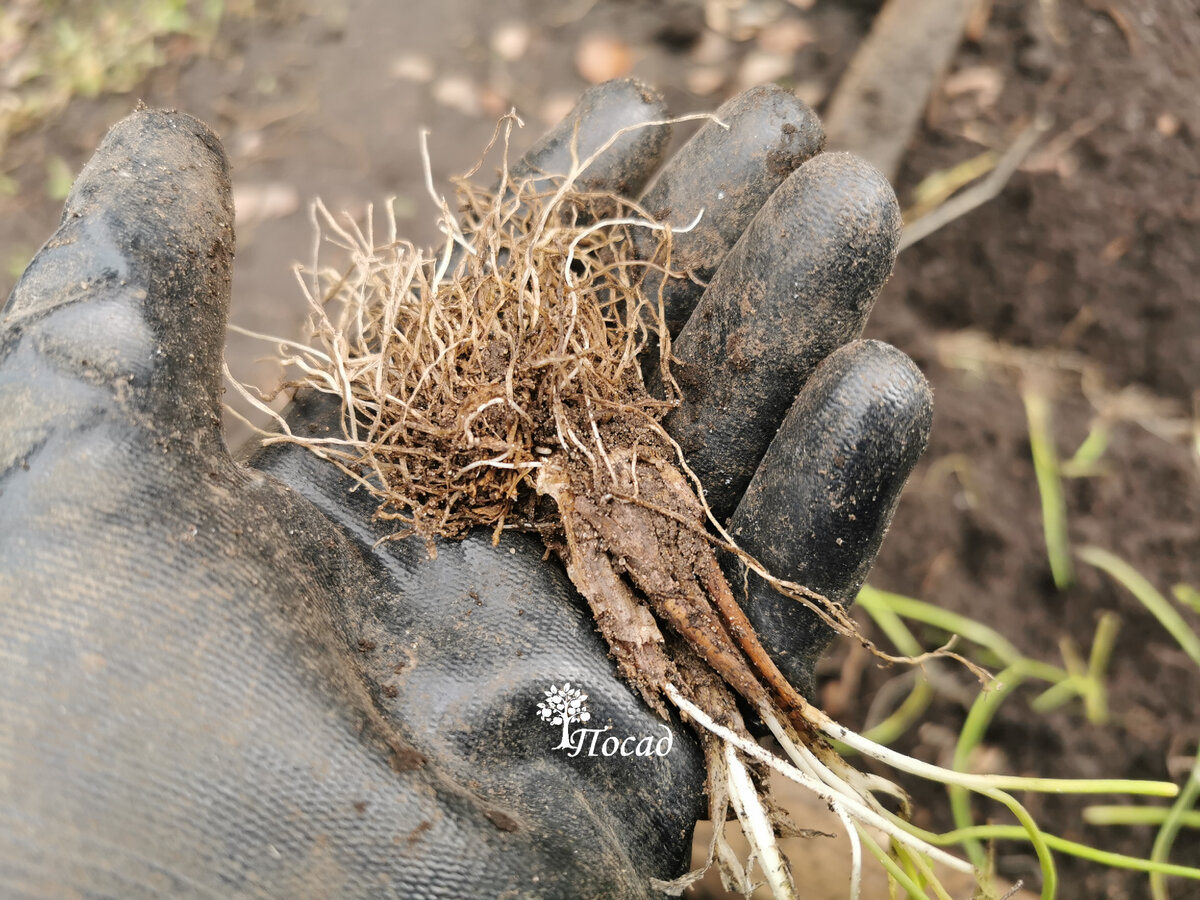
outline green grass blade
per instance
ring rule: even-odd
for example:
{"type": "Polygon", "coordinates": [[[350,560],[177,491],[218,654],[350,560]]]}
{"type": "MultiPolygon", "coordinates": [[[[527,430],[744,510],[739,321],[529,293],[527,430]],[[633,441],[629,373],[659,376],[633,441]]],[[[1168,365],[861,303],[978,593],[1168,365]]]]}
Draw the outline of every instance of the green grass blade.
{"type": "MultiPolygon", "coordinates": [[[[928,707],[933,700],[933,691],[923,671],[919,668],[914,670],[915,681],[904,701],[889,716],[865,732],[865,736],[879,744],[890,744],[906,732],[928,707]]],[[[920,656],[924,649],[900,616],[887,603],[870,603],[862,606],[899,653],[912,657],[920,656]]]]}
{"type": "Polygon", "coordinates": [[[864,828],[856,826],[861,842],[880,863],[892,879],[902,887],[911,900],[930,900],[928,894],[918,886],[908,874],[879,845],[864,828]]]}
{"type": "Polygon", "coordinates": [[[1188,607],[1196,613],[1200,613],[1200,592],[1193,587],[1185,583],[1180,583],[1173,586],[1172,591],[1174,597],[1180,604],[1188,607]]]}
{"type": "MultiPolygon", "coordinates": [[[[1055,851],[1089,860],[1109,867],[1153,873],[1158,872],[1163,875],[1200,880],[1200,869],[1176,864],[1160,863],[1154,861],[1101,850],[1042,831],[1041,836],[1047,846],[1055,851]]],[[[954,846],[967,839],[986,840],[1028,840],[1029,836],[1025,828],[1019,825],[979,825],[940,834],[918,834],[924,841],[940,846],[954,846]]]]}
{"type": "MultiPolygon", "coordinates": [[[[1026,658],[1010,641],[993,628],[962,615],[951,612],[921,600],[863,585],[855,601],[874,617],[878,611],[889,610],[899,616],[929,625],[949,634],[955,634],[990,651],[1007,667],[1026,658]]],[[[1069,676],[1066,671],[1057,667],[1028,660],[1031,667],[1028,673],[1031,677],[1056,683],[1069,676]]]]}
{"type": "Polygon", "coordinates": [[[1105,550],[1094,546],[1086,546],[1078,549],[1077,554],[1084,561],[1108,574],[1134,595],[1171,635],[1194,663],[1200,668],[1200,639],[1183,618],[1177,609],[1147,580],[1124,560],[1105,550]]]}
{"type": "Polygon", "coordinates": [[[878,744],[889,745],[907,732],[926,710],[932,701],[934,692],[927,679],[918,672],[915,681],[909,693],[899,707],[889,716],[864,732],[864,736],[878,744]]]}
{"type": "Polygon", "coordinates": [[[1087,666],[1087,685],[1084,697],[1086,714],[1091,723],[1099,725],[1106,724],[1108,720],[1107,691],[1104,678],[1112,653],[1121,622],[1119,617],[1110,610],[1102,615],[1097,627],[1087,666]]]}
{"type": "Polygon", "coordinates": [[[1022,391],[1022,398],[1026,409],[1032,457],[1042,507],[1044,536],[1051,572],[1056,586],[1061,590],[1069,586],[1073,581],[1065,502],[1058,458],[1054,445],[1050,420],[1050,407],[1045,395],[1028,388],[1022,391]]]}
{"type": "MultiPolygon", "coordinates": [[[[971,752],[982,743],[987,729],[1000,705],[1024,680],[1014,666],[999,673],[991,690],[981,692],[974,702],[960,731],[953,758],[953,769],[966,772],[971,752]]],[[[959,829],[969,827],[973,824],[969,792],[964,786],[948,785],[948,792],[953,820],[959,829]]],[[[984,869],[988,863],[986,849],[977,841],[964,841],[964,849],[973,865],[978,869],[984,869]]]]}
{"type": "MultiPolygon", "coordinates": [[[[1114,805],[1093,805],[1085,808],[1082,813],[1083,820],[1088,824],[1102,826],[1147,826],[1162,825],[1172,813],[1173,807],[1114,805]]],[[[1180,814],[1178,820],[1181,827],[1192,829],[1200,829],[1200,811],[1188,811],[1180,814]]]]}
{"type": "MultiPolygon", "coordinates": [[[[1150,860],[1163,867],[1168,863],[1170,850],[1181,827],[1184,816],[1195,804],[1200,794],[1200,755],[1198,755],[1187,781],[1157,835],[1152,848],[1150,860]]],[[[1165,881],[1166,871],[1162,868],[1151,871],[1150,880],[1151,892],[1155,900],[1166,900],[1167,894],[1165,881]]]]}
{"type": "Polygon", "coordinates": [[[1108,428],[1102,419],[1094,423],[1085,439],[1072,457],[1062,463],[1060,471],[1063,477],[1087,477],[1097,474],[1101,471],[1099,463],[1108,446],[1108,428]]]}

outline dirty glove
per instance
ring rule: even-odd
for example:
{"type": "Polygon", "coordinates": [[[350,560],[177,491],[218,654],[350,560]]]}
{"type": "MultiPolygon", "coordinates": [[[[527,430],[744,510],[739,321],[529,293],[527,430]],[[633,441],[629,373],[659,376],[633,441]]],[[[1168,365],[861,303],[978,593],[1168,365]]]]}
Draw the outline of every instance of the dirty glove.
{"type": "MultiPolygon", "coordinates": [[[[14,896],[641,896],[685,867],[692,824],[702,811],[703,759],[685,727],[658,719],[621,683],[572,585],[534,537],[507,533],[495,548],[486,534],[442,545],[432,561],[419,541],[378,542],[390,529],[373,517],[375,502],[338,469],[296,445],[271,445],[233,460],[221,436],[221,362],[234,242],[227,160],[214,133],[185,114],[139,110],[114,127],[74,185],[59,229],[27,269],[0,315],[0,880],[14,896]],[[602,739],[572,754],[536,709],[551,688],[584,691],[588,724],[602,739]]],[[[683,225],[703,206],[702,224],[676,240],[675,263],[694,275],[667,285],[668,316],[684,325],[675,344],[684,401],[668,421],[744,547],[782,575],[849,603],[863,578],[929,426],[929,391],[909,360],[886,344],[854,341],[893,260],[899,220],[892,191],[874,170],[844,155],[819,155],[820,129],[810,110],[778,89],[757,89],[730,103],[669,164],[642,200],[651,212],[683,225]]],[[[663,117],[660,100],[639,85],[626,81],[597,88],[524,159],[526,173],[566,171],[573,141],[582,158],[624,125],[663,117]]],[[[804,688],[826,636],[801,608],[751,582],[750,616],[790,677],[804,688]]],[[[588,172],[581,186],[638,194],[665,156],[665,126],[627,132],[588,172]]],[[[321,435],[337,425],[328,397],[302,394],[286,412],[295,433],[321,435]]]]}

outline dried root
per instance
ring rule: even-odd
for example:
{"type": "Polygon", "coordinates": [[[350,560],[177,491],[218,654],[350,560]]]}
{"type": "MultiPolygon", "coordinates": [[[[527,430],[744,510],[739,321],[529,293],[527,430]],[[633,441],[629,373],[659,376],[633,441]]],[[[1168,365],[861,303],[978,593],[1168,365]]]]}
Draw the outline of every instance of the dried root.
{"type": "MultiPolygon", "coordinates": [[[[399,537],[454,538],[475,527],[533,529],[543,535],[590,606],[623,678],[664,718],[670,703],[700,731],[708,761],[710,812],[717,826],[711,851],[730,885],[749,892],[753,879],[723,841],[720,826],[731,807],[750,841],[755,863],[777,897],[794,896],[794,885],[775,838],[787,828],[763,794],[764,772],[775,768],[819,793],[846,824],[858,873],[861,852],[854,823],[870,823],[903,844],[962,867],[962,862],[911,837],[879,803],[873,791],[903,796],[897,787],[849,768],[820,737],[823,717],[796,692],[765,654],[725,579],[706,529],[706,506],[681,472],[684,463],[658,422],[677,402],[661,298],[644,296],[639,287],[647,268],[670,272],[672,232],[625,199],[573,189],[589,158],[558,180],[513,180],[505,157],[499,188],[486,192],[461,179],[457,218],[441,200],[446,241],[438,255],[427,255],[399,239],[390,213],[380,241],[370,214],[364,227],[340,223],[319,203],[313,212],[319,235],[350,254],[349,268],[313,267],[298,275],[313,309],[313,331],[319,346],[284,348],[300,386],[337,395],[342,401],[342,435],[323,439],[294,437],[287,429],[267,440],[296,440],[353,474],[379,501],[378,516],[395,521],[399,537]],[[768,754],[749,736],[732,690],[770,727],[791,761],[768,754]],[[661,395],[646,390],[639,355],[657,346],[661,395]],[[662,239],[650,257],[634,257],[632,229],[650,229],[662,239]]],[[[840,608],[793,584],[789,592],[816,608],[839,631],[854,629],[840,608]]],[[[496,133],[505,148],[515,117],[509,116],[496,133]]],[[[660,887],[681,891],[688,878],[660,887]]]]}

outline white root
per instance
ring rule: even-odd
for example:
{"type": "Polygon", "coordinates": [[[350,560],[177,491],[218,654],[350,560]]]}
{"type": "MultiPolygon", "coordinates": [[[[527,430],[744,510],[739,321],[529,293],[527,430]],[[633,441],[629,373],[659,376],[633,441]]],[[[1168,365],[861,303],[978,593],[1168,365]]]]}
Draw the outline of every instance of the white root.
{"type": "MultiPolygon", "coordinates": [[[[799,769],[816,778],[840,795],[858,796],[879,811],[869,792],[862,789],[861,785],[853,785],[848,778],[836,774],[816,757],[811,750],[793,737],[774,716],[763,714],[766,723],[793,762],[799,769]]],[[[850,900],[858,900],[861,888],[862,858],[861,842],[847,810],[841,802],[834,800],[829,805],[831,810],[843,824],[851,847],[850,900]]],[[[847,767],[854,774],[861,774],[847,767]]]]}
{"type": "Polygon", "coordinates": [[[841,804],[835,802],[830,805],[831,810],[837,815],[845,828],[851,849],[851,866],[849,900],[859,900],[861,891],[862,861],[862,848],[857,829],[852,822],[848,813],[841,804]]]}
{"type": "Polygon", "coordinates": [[[755,857],[759,862],[774,897],[780,900],[794,900],[795,890],[790,873],[779,849],[770,819],[759,798],[757,789],[751,779],[748,771],[737,755],[737,751],[733,745],[725,744],[724,754],[730,790],[730,798],[755,857]]]}
{"type": "Polygon", "coordinates": [[[992,790],[1023,786],[1028,779],[991,775],[977,775],[950,770],[912,758],[868,739],[831,719],[820,711],[814,709],[816,726],[827,735],[846,744],[864,755],[878,760],[896,769],[938,783],[953,784],[975,790],[992,790]]]}
{"type": "MultiPolygon", "coordinates": [[[[709,787],[709,817],[713,824],[712,835],[710,839],[704,864],[698,868],[670,881],[652,879],[652,887],[671,896],[680,896],[684,890],[700,880],[713,864],[720,849],[722,865],[729,849],[724,837],[724,826],[729,808],[728,779],[710,774],[709,787]]],[[[706,761],[710,773],[723,771],[724,761],[717,739],[711,738],[704,742],[706,761]]]]}
{"type": "MultiPolygon", "coordinates": [[[[667,683],[664,687],[664,692],[674,705],[700,726],[740,750],[748,756],[762,762],[794,782],[810,790],[827,803],[841,803],[854,820],[873,827],[914,851],[924,854],[954,870],[969,874],[974,871],[971,864],[919,838],[872,809],[866,800],[858,798],[848,784],[843,791],[835,791],[820,781],[754,743],[743,738],[715,721],[683,696],[673,684],[667,683]]],[[[869,755],[881,758],[878,754],[864,751],[869,755]]],[[[892,751],[889,756],[900,756],[892,751]]]]}
{"type": "Polygon", "coordinates": [[[717,845],[719,868],[723,886],[727,891],[736,892],[746,896],[752,894],[756,887],[751,881],[747,868],[743,867],[737,853],[729,844],[724,835],[724,829],[720,828],[718,832],[718,841],[717,845]]]}
{"type": "Polygon", "coordinates": [[[691,231],[699,224],[706,210],[702,208],[688,225],[681,227],[674,227],[664,223],[658,223],[645,219],[633,217],[625,217],[604,219],[582,230],[570,243],[563,267],[564,278],[568,287],[575,287],[576,283],[571,268],[578,245],[586,237],[603,229],[621,225],[644,227],[653,231],[668,231],[673,234],[683,234],[691,231]]]}

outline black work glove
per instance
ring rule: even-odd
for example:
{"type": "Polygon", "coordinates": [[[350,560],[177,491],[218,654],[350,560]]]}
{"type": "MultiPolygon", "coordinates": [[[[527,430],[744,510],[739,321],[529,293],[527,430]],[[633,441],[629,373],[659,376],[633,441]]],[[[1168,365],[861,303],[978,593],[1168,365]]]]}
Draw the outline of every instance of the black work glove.
{"type": "MultiPolygon", "coordinates": [[[[114,127],[74,185],[59,229],[27,269],[0,317],[0,883],[12,894],[38,896],[639,896],[682,871],[702,800],[703,760],[686,727],[657,719],[620,681],[573,587],[535,538],[509,533],[493,548],[489,533],[442,545],[432,561],[420,541],[377,542],[390,528],[373,518],[375,501],[335,467],[293,444],[252,451],[248,466],[231,459],[220,432],[221,362],[234,244],[227,162],[216,136],[186,114],[140,110],[114,127]],[[536,708],[549,688],[567,683],[587,692],[588,726],[629,741],[607,756],[602,743],[571,756],[536,708]]],[[[680,152],[642,200],[650,211],[682,226],[703,206],[701,225],[676,239],[675,263],[696,275],[667,286],[670,319],[686,323],[675,345],[685,402],[668,421],[744,546],[777,572],[848,604],[861,583],[929,426],[929,391],[909,360],[886,344],[853,342],[893,261],[899,221],[893,192],[874,170],[844,155],[816,155],[822,139],[813,113],[788,94],[768,87],[735,99],[680,152]]],[[[637,84],[602,85],[525,158],[526,172],[561,172],[623,125],[663,117],[660,100],[637,84]]],[[[788,675],[804,688],[827,637],[802,608],[752,584],[751,616],[788,675]]],[[[589,171],[580,186],[639,193],[665,155],[666,127],[630,130],[589,171]]],[[[299,396],[286,414],[298,434],[321,434],[336,426],[338,411],[325,396],[299,396]]]]}

